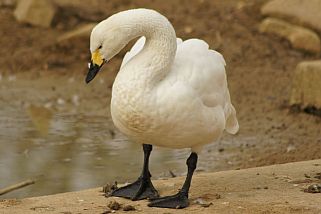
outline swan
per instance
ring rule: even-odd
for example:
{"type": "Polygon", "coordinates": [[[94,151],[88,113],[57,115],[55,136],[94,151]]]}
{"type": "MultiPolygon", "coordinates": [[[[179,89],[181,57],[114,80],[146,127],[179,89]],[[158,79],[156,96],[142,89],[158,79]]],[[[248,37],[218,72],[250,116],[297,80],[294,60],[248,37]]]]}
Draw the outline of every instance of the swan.
{"type": "Polygon", "coordinates": [[[125,45],[135,38],[139,38],[130,51],[126,53],[112,87],[111,110],[112,119],[116,127],[130,139],[142,145],[144,153],[144,160],[143,169],[138,179],[131,184],[117,189],[112,192],[112,196],[128,198],[133,200],[150,199],[149,207],[182,208],[189,206],[188,195],[193,173],[197,164],[198,154],[204,145],[214,142],[220,137],[224,130],[232,134],[236,134],[239,128],[235,109],[232,105],[227,83],[224,57],[219,53],[210,49],[207,43],[198,39],[190,39],[183,41],[176,37],[175,30],[166,17],[151,9],[132,9],[115,14],[97,24],[93,29],[90,36],[90,44],[91,60],[86,78],[87,83],[94,79],[101,67],[123,49],[125,45]],[[182,188],[174,195],[161,198],[152,183],[149,168],[149,159],[153,145],[170,148],[191,148],[191,153],[186,162],[187,166],[187,176],[182,188]]]}

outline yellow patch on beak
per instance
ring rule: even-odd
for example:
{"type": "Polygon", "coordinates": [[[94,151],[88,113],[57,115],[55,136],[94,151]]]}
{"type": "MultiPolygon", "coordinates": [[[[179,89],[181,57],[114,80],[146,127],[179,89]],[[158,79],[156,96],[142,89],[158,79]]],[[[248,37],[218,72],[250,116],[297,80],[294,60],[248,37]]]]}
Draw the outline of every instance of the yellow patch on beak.
{"type": "Polygon", "coordinates": [[[104,61],[101,54],[100,54],[99,50],[97,50],[92,53],[92,58],[91,58],[93,63],[99,66],[100,66],[102,65],[104,61]]]}

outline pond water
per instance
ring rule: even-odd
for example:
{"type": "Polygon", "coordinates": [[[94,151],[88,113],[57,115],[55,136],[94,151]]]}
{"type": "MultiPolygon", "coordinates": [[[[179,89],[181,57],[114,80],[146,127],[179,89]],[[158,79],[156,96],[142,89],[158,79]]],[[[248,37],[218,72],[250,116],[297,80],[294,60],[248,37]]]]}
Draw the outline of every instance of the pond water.
{"type": "MultiPolygon", "coordinates": [[[[35,184],[4,195],[0,198],[26,197],[50,194],[101,186],[108,182],[118,181],[119,183],[131,181],[137,178],[141,170],[142,165],[143,153],[140,145],[129,142],[126,138],[116,131],[110,130],[111,122],[105,117],[80,114],[64,114],[58,113],[54,114],[44,108],[33,107],[23,111],[4,106],[0,111],[0,188],[28,179],[37,179],[35,184]]],[[[174,150],[154,147],[151,157],[150,167],[153,178],[167,177],[170,175],[169,170],[173,171],[176,175],[185,175],[186,168],[185,161],[189,154],[190,149],[174,150]]],[[[219,144],[208,145],[199,158],[198,169],[208,171],[217,170],[221,154],[218,151],[219,144]]]]}

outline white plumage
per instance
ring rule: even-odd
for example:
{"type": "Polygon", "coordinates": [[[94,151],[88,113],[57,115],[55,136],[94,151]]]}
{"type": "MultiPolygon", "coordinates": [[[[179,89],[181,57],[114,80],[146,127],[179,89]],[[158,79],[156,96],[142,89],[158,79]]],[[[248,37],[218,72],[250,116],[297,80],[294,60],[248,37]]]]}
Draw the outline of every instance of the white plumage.
{"type": "MultiPolygon", "coordinates": [[[[157,108],[165,108],[157,110],[163,115],[159,115],[168,119],[164,124],[169,128],[158,126],[159,130],[153,130],[154,136],[148,136],[153,142],[146,142],[144,135],[142,140],[138,138],[140,143],[148,143],[161,146],[176,148],[183,148],[190,147],[195,151],[199,151],[202,145],[215,141],[220,135],[224,129],[231,134],[235,134],[239,128],[235,110],[231,103],[229,91],[227,85],[225,67],[226,63],[222,55],[218,52],[210,49],[207,43],[202,40],[196,39],[190,39],[183,42],[180,38],[177,38],[177,49],[174,61],[168,74],[157,87],[158,93],[154,94],[156,99],[161,99],[165,101],[164,106],[155,105],[150,107],[154,109],[146,109],[147,112],[153,111],[157,108]]],[[[142,36],[126,54],[121,65],[121,69],[143,49],[146,38],[142,36]]],[[[164,119],[162,119],[159,123],[164,123],[164,119]]],[[[131,133],[126,134],[131,135],[131,133]]]]}
{"type": "Polygon", "coordinates": [[[86,80],[87,83],[93,79],[103,64],[117,54],[127,43],[133,39],[141,37],[124,57],[120,70],[113,84],[111,104],[111,116],[117,128],[135,142],[143,144],[144,156],[144,163],[142,173],[137,180],[133,183],[113,191],[112,196],[129,198],[136,200],[147,198],[155,199],[148,205],[154,207],[183,208],[188,206],[188,194],[193,173],[197,164],[198,152],[202,149],[203,145],[211,143],[218,139],[225,130],[234,135],[239,128],[235,110],[231,102],[225,71],[225,60],[221,54],[209,48],[208,44],[202,40],[196,39],[191,39],[184,41],[176,37],[175,31],[169,21],[163,16],[155,11],[146,9],[136,9],[118,13],[101,22],[93,29],[90,40],[90,49],[92,53],[92,60],[86,80]],[[148,168],[149,156],[152,150],[152,145],[174,148],[191,148],[192,152],[187,161],[188,171],[185,182],[179,192],[172,196],[160,198],[150,179],[151,175],[148,168]]]}

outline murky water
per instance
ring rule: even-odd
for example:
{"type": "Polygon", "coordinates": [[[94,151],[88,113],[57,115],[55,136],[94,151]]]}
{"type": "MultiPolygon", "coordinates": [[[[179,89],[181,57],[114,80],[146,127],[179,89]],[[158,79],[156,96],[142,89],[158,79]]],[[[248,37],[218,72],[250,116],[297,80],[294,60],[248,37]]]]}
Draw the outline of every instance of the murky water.
{"type": "MultiPolygon", "coordinates": [[[[36,184],[5,195],[1,198],[35,196],[83,189],[100,186],[108,182],[116,181],[121,182],[131,181],[137,178],[141,169],[143,155],[141,146],[130,142],[119,133],[110,130],[107,118],[99,116],[89,116],[78,114],[54,114],[43,109],[34,108],[26,111],[14,109],[4,106],[0,112],[0,188],[15,183],[31,178],[36,180],[36,184]]],[[[169,170],[179,175],[184,174],[186,170],[185,161],[189,154],[189,149],[179,150],[173,150],[155,147],[152,153],[150,167],[154,178],[169,176],[169,170]]],[[[209,171],[213,170],[217,166],[215,162],[217,150],[217,144],[208,147],[200,158],[199,169],[209,171]]]]}

